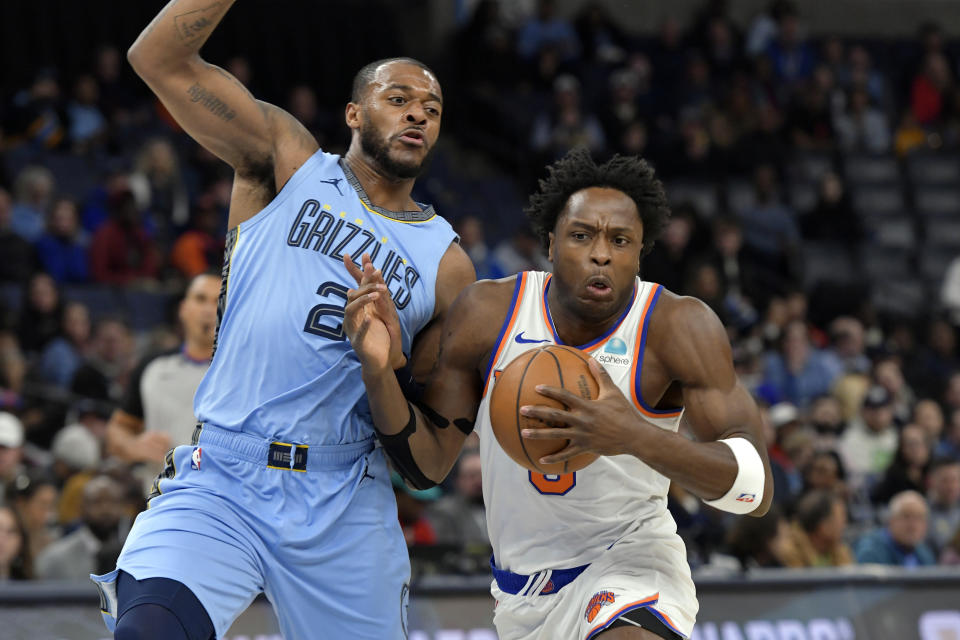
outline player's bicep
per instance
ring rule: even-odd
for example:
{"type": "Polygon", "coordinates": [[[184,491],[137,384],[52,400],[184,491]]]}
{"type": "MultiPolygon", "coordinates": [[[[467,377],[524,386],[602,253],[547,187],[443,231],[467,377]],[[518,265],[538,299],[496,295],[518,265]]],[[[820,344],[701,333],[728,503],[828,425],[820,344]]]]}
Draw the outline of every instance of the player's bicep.
{"type": "Polygon", "coordinates": [[[759,412],[754,401],[743,385],[737,382],[731,388],[707,387],[685,387],[683,391],[683,399],[685,422],[697,440],[706,442],[733,437],[745,437],[761,449],[763,444],[759,412]]]}
{"type": "Polygon", "coordinates": [[[250,165],[262,164],[272,158],[274,146],[270,106],[255,99],[245,87],[229,73],[196,57],[154,72],[146,62],[140,63],[131,55],[131,63],[178,123],[193,139],[236,169],[241,170],[250,165]]]}

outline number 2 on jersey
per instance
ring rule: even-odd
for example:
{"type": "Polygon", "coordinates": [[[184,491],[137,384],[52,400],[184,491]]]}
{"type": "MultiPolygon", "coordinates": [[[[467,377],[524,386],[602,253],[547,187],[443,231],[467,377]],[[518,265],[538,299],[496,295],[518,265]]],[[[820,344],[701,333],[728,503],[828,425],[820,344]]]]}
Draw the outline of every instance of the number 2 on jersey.
{"type": "Polygon", "coordinates": [[[342,323],[344,316],[344,305],[348,297],[347,294],[348,288],[338,283],[328,281],[319,286],[316,293],[322,297],[337,296],[342,298],[345,302],[338,305],[326,303],[317,304],[309,310],[303,331],[336,341],[342,341],[346,339],[342,323]],[[323,324],[321,319],[328,316],[340,321],[335,325],[323,324]]]}
{"type": "Polygon", "coordinates": [[[544,495],[556,495],[560,496],[564,495],[576,486],[576,472],[557,475],[549,475],[528,471],[529,482],[535,487],[538,492],[544,495]]]}

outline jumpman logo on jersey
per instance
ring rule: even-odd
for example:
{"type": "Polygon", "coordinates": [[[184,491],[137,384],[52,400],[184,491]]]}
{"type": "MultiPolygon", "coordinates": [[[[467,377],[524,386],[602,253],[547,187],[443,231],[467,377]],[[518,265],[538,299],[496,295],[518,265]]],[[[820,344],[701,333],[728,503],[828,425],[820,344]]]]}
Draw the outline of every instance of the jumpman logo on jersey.
{"type": "Polygon", "coordinates": [[[327,180],[321,180],[318,182],[329,184],[333,186],[337,190],[339,195],[343,195],[340,189],[339,184],[342,180],[341,178],[335,178],[327,180]]]}
{"type": "Polygon", "coordinates": [[[361,481],[365,478],[370,478],[371,480],[375,480],[375,477],[369,473],[369,462],[365,460],[365,466],[362,477],[361,476],[361,481]]]}

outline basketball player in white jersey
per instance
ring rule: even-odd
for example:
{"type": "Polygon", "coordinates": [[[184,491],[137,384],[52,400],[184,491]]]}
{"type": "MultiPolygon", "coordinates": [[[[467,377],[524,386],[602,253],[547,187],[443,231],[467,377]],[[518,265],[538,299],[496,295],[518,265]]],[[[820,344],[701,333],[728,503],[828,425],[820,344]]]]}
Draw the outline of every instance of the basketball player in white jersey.
{"type": "Polygon", "coordinates": [[[772,484],[754,401],[736,379],[726,332],[717,317],[698,299],[678,296],[636,276],[641,262],[670,215],[663,189],[649,165],[637,157],[618,157],[598,167],[582,149],[557,162],[532,198],[528,213],[547,244],[553,273],[526,272],[504,280],[476,282],[458,297],[445,324],[439,361],[421,402],[411,406],[404,398],[389,364],[397,326],[379,275],[370,265],[349,266],[358,284],[346,307],[345,328],[361,363],[376,428],[408,446],[418,472],[437,482],[450,470],[465,436],[475,425],[480,435],[488,529],[493,548],[495,624],[503,640],[629,640],[690,638],[698,606],[683,544],[666,506],[669,483],[674,481],[717,508],[735,513],[763,515],[772,499],[772,484]],[[539,387],[540,394],[563,402],[565,410],[536,406],[522,407],[523,414],[562,426],[522,432],[523,438],[566,438],[570,443],[560,452],[540,459],[545,464],[564,461],[586,451],[602,456],[577,473],[553,476],[532,473],[513,462],[500,448],[490,426],[489,399],[499,371],[526,350],[550,343],[573,345],[592,355],[590,367],[600,386],[597,400],[584,400],[562,389],[539,387]],[[676,433],[682,415],[694,436],[692,440],[676,433]]]}

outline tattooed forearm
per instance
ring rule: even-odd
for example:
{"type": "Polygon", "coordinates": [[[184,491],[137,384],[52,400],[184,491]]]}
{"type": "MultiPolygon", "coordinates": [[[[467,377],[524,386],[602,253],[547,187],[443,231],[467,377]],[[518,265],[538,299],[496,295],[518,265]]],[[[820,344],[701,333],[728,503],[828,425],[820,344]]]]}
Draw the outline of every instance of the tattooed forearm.
{"type": "Polygon", "coordinates": [[[218,118],[228,122],[235,118],[237,113],[215,95],[195,82],[187,91],[192,102],[200,104],[218,118]]]}
{"type": "Polygon", "coordinates": [[[217,2],[206,7],[180,14],[174,16],[174,23],[177,34],[184,46],[192,46],[205,39],[209,31],[218,21],[222,13],[221,8],[222,2],[217,2]]]}

